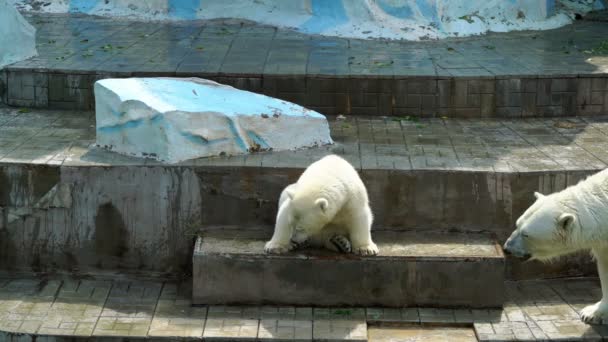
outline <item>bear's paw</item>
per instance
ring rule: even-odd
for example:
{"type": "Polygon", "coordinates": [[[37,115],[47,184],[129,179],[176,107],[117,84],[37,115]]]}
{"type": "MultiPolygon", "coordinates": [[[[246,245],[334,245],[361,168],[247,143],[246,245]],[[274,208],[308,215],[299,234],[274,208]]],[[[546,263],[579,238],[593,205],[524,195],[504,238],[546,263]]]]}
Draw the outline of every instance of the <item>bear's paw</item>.
{"type": "Polygon", "coordinates": [[[581,311],[581,317],[582,321],[588,324],[608,324],[608,305],[604,304],[601,301],[597,303],[586,307],[581,311]]]}
{"type": "Polygon", "coordinates": [[[369,244],[361,246],[354,248],[354,253],[359,255],[366,256],[370,256],[377,255],[379,251],[379,250],[375,243],[371,242],[369,244]]]}
{"type": "Polygon", "coordinates": [[[295,246],[290,242],[291,243],[286,244],[282,244],[276,243],[272,241],[269,241],[265,244],[264,251],[267,254],[284,254],[294,249],[295,246]]]}

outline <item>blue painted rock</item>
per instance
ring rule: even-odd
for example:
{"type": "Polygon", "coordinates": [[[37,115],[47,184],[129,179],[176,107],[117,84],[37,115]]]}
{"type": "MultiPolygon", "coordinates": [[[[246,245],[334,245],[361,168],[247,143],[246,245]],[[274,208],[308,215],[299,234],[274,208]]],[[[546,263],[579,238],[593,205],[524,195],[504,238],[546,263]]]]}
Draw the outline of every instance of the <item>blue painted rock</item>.
{"type": "Polygon", "coordinates": [[[222,155],[233,155],[272,150],[287,150],[324,145],[333,143],[327,120],[323,115],[295,104],[274,98],[238,89],[207,80],[194,78],[130,78],[126,79],[108,79],[97,81],[94,86],[96,107],[97,145],[122,154],[151,158],[172,163],[195,158],[222,155]]]}
{"type": "Polygon", "coordinates": [[[6,65],[14,63],[37,55],[36,44],[36,31],[34,27],[28,23],[24,17],[15,9],[10,1],[4,0],[0,0],[0,68],[6,65]]]}

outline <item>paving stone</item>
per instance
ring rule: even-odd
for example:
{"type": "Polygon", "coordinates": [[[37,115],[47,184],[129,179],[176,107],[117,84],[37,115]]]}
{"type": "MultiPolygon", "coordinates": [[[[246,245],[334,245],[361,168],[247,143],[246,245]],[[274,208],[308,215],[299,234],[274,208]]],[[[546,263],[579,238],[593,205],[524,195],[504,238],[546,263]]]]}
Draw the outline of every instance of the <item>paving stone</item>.
{"type": "Polygon", "coordinates": [[[260,341],[274,341],[278,340],[283,341],[312,341],[313,325],[313,320],[300,320],[278,319],[262,319],[260,322],[257,339],[260,341]]]}
{"type": "Polygon", "coordinates": [[[276,319],[302,321],[313,320],[313,308],[307,307],[284,307],[268,306],[264,306],[260,308],[260,319],[267,319],[271,320],[276,319]]]}
{"type": "Polygon", "coordinates": [[[43,322],[45,317],[51,310],[51,306],[57,292],[61,285],[61,281],[42,281],[31,279],[16,279],[5,282],[0,289],[0,330],[16,333],[31,334],[36,333],[43,322]]]}
{"type": "MultiPolygon", "coordinates": [[[[366,317],[367,321],[386,321],[390,322],[393,321],[400,322],[404,320],[404,318],[402,315],[402,311],[407,309],[389,308],[366,308],[366,317]]],[[[416,311],[415,317],[415,321],[418,323],[419,319],[416,307],[412,309],[416,311]]],[[[406,318],[412,319],[414,315],[408,312],[408,317],[406,318]]]]}
{"type": "Polygon", "coordinates": [[[98,319],[101,314],[112,284],[107,281],[72,281],[66,280],[52,305],[51,309],[43,319],[38,333],[42,334],[57,335],[91,336],[98,319]]]}
{"type": "Polygon", "coordinates": [[[94,336],[122,336],[143,337],[147,336],[160,292],[162,287],[162,283],[146,282],[141,282],[115,282],[110,292],[103,310],[93,333],[94,336]]]}
{"type": "Polygon", "coordinates": [[[209,307],[208,323],[204,323],[207,307],[190,307],[189,287],[168,283],[81,280],[49,281],[42,282],[34,279],[0,279],[0,329],[9,332],[41,335],[41,340],[58,336],[90,337],[96,324],[95,335],[110,337],[147,336],[152,339],[179,339],[204,337],[208,340],[278,340],[299,341],[322,340],[357,340],[384,341],[391,338],[401,340],[412,338],[419,340],[469,340],[473,331],[451,325],[474,322],[474,328],[480,341],[541,340],[561,340],[576,341],[599,340],[608,335],[608,331],[601,326],[589,326],[580,321],[579,312],[573,308],[594,303],[601,292],[598,279],[578,279],[510,282],[507,287],[509,298],[503,310],[482,310],[415,308],[390,309],[384,308],[316,308],[228,306],[209,307]],[[149,316],[139,309],[147,305],[155,306],[151,325],[149,316]],[[116,303],[121,303],[123,311],[118,313],[116,303]],[[373,323],[367,333],[366,320],[373,323]],[[419,316],[422,322],[432,325],[417,325],[419,316]],[[118,318],[122,320],[109,320],[105,318],[118,318]]]}
{"type": "Polygon", "coordinates": [[[323,341],[367,341],[367,326],[364,320],[341,320],[319,319],[315,319],[313,323],[313,339],[323,341]]]}
{"type": "Polygon", "coordinates": [[[413,341],[420,342],[443,341],[470,342],[478,341],[472,328],[456,327],[432,326],[402,325],[381,325],[379,326],[373,326],[369,327],[368,340],[372,342],[413,341]]]}
{"type": "Polygon", "coordinates": [[[366,316],[365,309],[361,308],[314,308],[313,311],[315,320],[331,320],[346,321],[351,320],[356,321],[365,320],[366,316]]]}
{"type": "Polygon", "coordinates": [[[250,319],[228,319],[208,318],[205,325],[203,336],[205,341],[219,341],[233,339],[237,339],[240,341],[255,341],[258,335],[259,320],[250,319]]]}
{"type": "Polygon", "coordinates": [[[191,289],[185,289],[181,286],[177,284],[165,284],[160,295],[148,334],[149,337],[187,337],[196,338],[202,336],[207,314],[207,307],[193,307],[191,303],[191,289]]]}

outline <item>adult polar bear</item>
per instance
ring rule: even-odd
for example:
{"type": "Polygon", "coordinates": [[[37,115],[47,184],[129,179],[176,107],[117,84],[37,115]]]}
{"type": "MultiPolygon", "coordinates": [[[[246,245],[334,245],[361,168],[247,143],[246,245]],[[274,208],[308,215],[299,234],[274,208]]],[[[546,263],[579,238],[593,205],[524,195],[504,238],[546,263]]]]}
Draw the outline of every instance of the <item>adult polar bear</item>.
{"type": "Polygon", "coordinates": [[[369,204],[367,191],[357,172],[346,160],[334,155],[329,155],[311,164],[303,173],[295,184],[291,184],[283,190],[279,200],[279,208],[273,237],[265,245],[266,253],[279,254],[284,253],[303,243],[309,243],[314,246],[324,246],[330,249],[346,252],[350,251],[362,255],[374,255],[378,253],[378,248],[371,238],[371,229],[373,217],[369,204]]]}
{"type": "Polygon", "coordinates": [[[535,192],[536,201],[516,222],[516,229],[505,243],[504,248],[507,253],[519,257],[537,259],[543,261],[549,260],[561,255],[581,250],[591,250],[596,260],[602,289],[602,299],[598,303],[585,307],[582,311],[582,320],[587,323],[598,324],[608,324],[608,168],[560,192],[545,196],[535,192]]]}

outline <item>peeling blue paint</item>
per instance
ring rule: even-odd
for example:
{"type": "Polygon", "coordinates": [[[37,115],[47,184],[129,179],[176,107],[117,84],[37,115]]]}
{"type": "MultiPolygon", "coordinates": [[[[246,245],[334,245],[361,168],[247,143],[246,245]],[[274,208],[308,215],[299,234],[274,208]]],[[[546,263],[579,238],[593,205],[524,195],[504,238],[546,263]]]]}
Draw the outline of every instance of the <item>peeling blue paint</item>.
{"type": "Polygon", "coordinates": [[[69,12],[72,13],[89,13],[96,7],[99,2],[99,0],[73,0],[69,1],[69,12]]]}
{"type": "Polygon", "coordinates": [[[555,0],[546,0],[546,6],[545,4],[547,18],[555,14],[556,7],[555,6],[555,0]]]}
{"type": "Polygon", "coordinates": [[[271,146],[265,142],[266,141],[254,132],[249,130],[246,133],[253,143],[259,145],[260,148],[264,150],[267,150],[271,148],[271,146]]]}
{"type": "Polygon", "coordinates": [[[426,18],[432,23],[439,27],[441,26],[441,22],[438,16],[436,4],[435,2],[431,3],[430,1],[426,0],[416,0],[416,3],[422,15],[426,18]]]}
{"type": "Polygon", "coordinates": [[[169,14],[174,16],[180,19],[188,20],[197,19],[197,12],[202,8],[201,0],[168,0],[168,4],[169,14]]]}
{"type": "MultiPolygon", "coordinates": [[[[230,17],[250,20],[281,27],[294,27],[305,33],[333,35],[356,38],[371,38],[419,39],[425,37],[467,36],[491,31],[498,26],[502,30],[505,24],[513,26],[507,30],[527,29],[540,27],[555,28],[568,23],[568,18],[562,14],[573,14],[572,10],[556,6],[557,0],[374,0],[369,2],[361,0],[254,0],[157,0],[146,6],[140,6],[141,0],[65,0],[69,12],[108,16],[120,16],[139,17],[143,19],[158,18],[173,20],[192,20],[230,17]],[[461,21],[452,26],[454,19],[465,15],[469,16],[478,11],[475,22],[470,25],[461,21]],[[520,12],[524,13],[526,20],[521,20],[520,12]],[[382,18],[391,18],[388,22],[382,18]]],[[[583,5],[584,11],[605,9],[607,4],[606,0],[589,0],[583,5]]],[[[30,0],[14,0],[29,4],[30,0]]]]}
{"type": "Polygon", "coordinates": [[[193,134],[189,132],[181,132],[179,133],[189,141],[196,144],[204,145],[208,145],[210,141],[207,139],[199,135],[193,134]]]}
{"type": "Polygon", "coordinates": [[[204,137],[200,135],[188,132],[181,132],[179,133],[189,141],[193,143],[205,146],[211,145],[223,142],[229,141],[231,139],[227,138],[211,139],[211,140],[204,137]]]}
{"type": "Polygon", "coordinates": [[[318,33],[323,32],[328,29],[345,23],[349,20],[344,7],[343,0],[311,0],[312,10],[312,17],[300,26],[300,29],[304,32],[318,33]]]}
{"type": "Polygon", "coordinates": [[[117,117],[121,117],[126,113],[112,109],[110,109],[110,110],[112,114],[113,115],[117,117]]]}
{"type": "Polygon", "coordinates": [[[601,10],[606,9],[606,6],[605,6],[603,1],[601,0],[595,0],[595,2],[593,4],[593,10],[601,10]]]}
{"type": "Polygon", "coordinates": [[[228,123],[228,126],[234,138],[235,142],[238,146],[243,152],[247,152],[248,151],[248,147],[241,137],[237,129],[233,119],[229,118],[226,118],[228,123]]]}
{"type": "Polygon", "coordinates": [[[165,120],[163,115],[159,113],[160,114],[154,115],[151,119],[150,117],[150,122],[153,124],[167,124],[165,120]]]}
{"type": "Polygon", "coordinates": [[[385,0],[378,0],[378,4],[384,12],[394,17],[402,19],[407,19],[413,17],[413,11],[409,4],[405,4],[402,6],[394,6],[390,4],[385,0]]]}
{"type": "Polygon", "coordinates": [[[137,120],[133,120],[118,124],[114,125],[106,126],[102,126],[97,128],[98,131],[106,133],[110,133],[119,131],[127,129],[131,129],[136,128],[140,126],[144,123],[145,119],[135,119],[137,120]]]}
{"type": "MultiPolygon", "coordinates": [[[[231,116],[235,116],[247,113],[254,115],[271,112],[276,109],[286,116],[301,116],[304,112],[290,104],[282,101],[257,94],[245,92],[238,92],[231,88],[210,86],[170,79],[155,79],[153,85],[142,85],[147,88],[155,90],[149,95],[175,109],[190,112],[216,112],[231,116]]],[[[136,99],[141,98],[141,94],[127,83],[123,82],[122,96],[126,99],[136,99]]],[[[322,115],[313,111],[306,111],[305,115],[322,119],[322,115]]]]}

